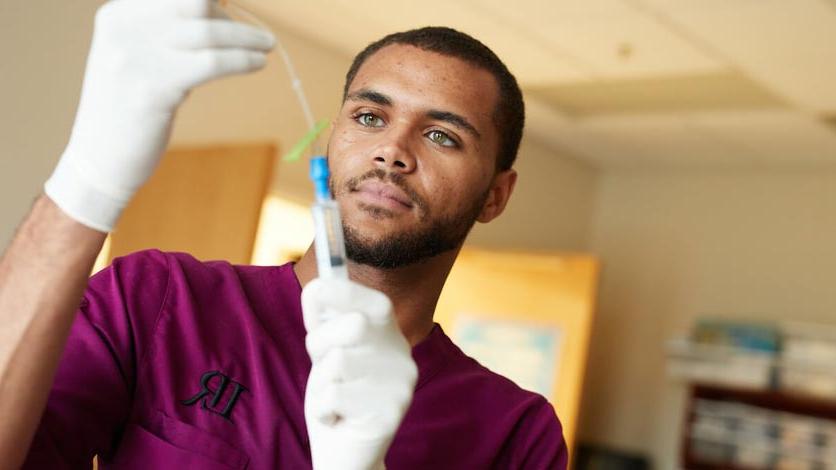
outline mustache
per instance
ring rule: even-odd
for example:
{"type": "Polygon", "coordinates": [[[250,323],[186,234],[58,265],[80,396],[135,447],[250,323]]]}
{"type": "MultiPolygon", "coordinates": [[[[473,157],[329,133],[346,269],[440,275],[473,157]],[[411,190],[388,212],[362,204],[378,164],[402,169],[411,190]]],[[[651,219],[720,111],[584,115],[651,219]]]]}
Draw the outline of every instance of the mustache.
{"type": "Polygon", "coordinates": [[[362,182],[371,179],[376,179],[385,182],[389,182],[403,191],[414,205],[416,206],[424,213],[428,213],[428,203],[413,189],[409,185],[405,180],[404,176],[398,173],[391,173],[379,168],[369,171],[359,176],[353,177],[347,180],[345,184],[346,188],[350,191],[356,191],[362,182]]]}

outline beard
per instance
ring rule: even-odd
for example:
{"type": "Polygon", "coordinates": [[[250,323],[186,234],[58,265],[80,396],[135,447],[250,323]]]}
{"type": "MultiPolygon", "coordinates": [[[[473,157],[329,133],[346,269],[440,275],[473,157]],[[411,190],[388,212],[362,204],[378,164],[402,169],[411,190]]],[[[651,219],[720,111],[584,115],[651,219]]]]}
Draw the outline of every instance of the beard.
{"type": "MultiPolygon", "coordinates": [[[[483,206],[489,195],[489,188],[464,209],[455,214],[445,217],[433,218],[428,205],[418,194],[407,185],[402,175],[395,173],[388,173],[381,169],[375,169],[359,177],[349,179],[344,186],[347,192],[355,191],[361,181],[373,178],[390,182],[405,192],[419,211],[419,219],[423,222],[422,227],[414,231],[405,231],[388,235],[381,239],[375,240],[363,235],[359,229],[343,222],[343,227],[347,258],[356,263],[382,269],[393,269],[411,265],[449,251],[460,248],[482,210],[483,206]]],[[[373,217],[381,219],[393,216],[391,211],[383,208],[361,204],[360,208],[373,217]]]]}

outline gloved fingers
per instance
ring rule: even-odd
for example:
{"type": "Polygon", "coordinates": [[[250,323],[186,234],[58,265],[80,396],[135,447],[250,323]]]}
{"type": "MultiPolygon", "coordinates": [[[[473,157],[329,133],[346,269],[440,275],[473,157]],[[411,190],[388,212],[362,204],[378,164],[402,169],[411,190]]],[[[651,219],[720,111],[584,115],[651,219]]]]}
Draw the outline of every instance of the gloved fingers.
{"type": "MultiPolygon", "coordinates": [[[[303,311],[318,312],[324,312],[329,310],[361,312],[366,315],[370,323],[378,325],[387,323],[391,321],[392,303],[386,295],[380,292],[349,280],[317,278],[308,283],[303,290],[302,297],[303,311]]],[[[305,314],[306,328],[315,328],[318,321],[322,321],[315,315],[309,315],[305,314]],[[310,327],[307,322],[311,322],[310,327]]]]}
{"type": "Polygon", "coordinates": [[[349,311],[352,309],[345,308],[352,298],[353,290],[353,282],[346,280],[340,280],[316,278],[308,283],[304,288],[302,294],[302,304],[303,310],[308,310],[320,312],[324,312],[330,309],[349,311]]]}
{"type": "Polygon", "coordinates": [[[371,354],[361,345],[360,347],[336,347],[332,348],[317,358],[312,367],[308,381],[308,386],[315,388],[327,387],[331,384],[367,379],[388,369],[385,359],[378,357],[379,355],[371,354]]]}
{"type": "Polygon", "coordinates": [[[362,341],[366,334],[368,323],[364,315],[356,312],[336,313],[332,318],[319,324],[317,328],[309,331],[306,337],[306,344],[307,350],[313,362],[318,362],[329,350],[355,345],[362,341]]]}
{"type": "Polygon", "coordinates": [[[309,383],[319,386],[324,384],[349,382],[353,381],[374,379],[382,383],[389,381],[414,385],[417,375],[417,369],[411,356],[408,352],[404,355],[393,349],[381,349],[373,345],[365,344],[360,344],[355,346],[343,347],[334,347],[324,353],[316,359],[312,368],[309,383]]]}
{"type": "Polygon", "coordinates": [[[337,407],[338,400],[336,398],[336,383],[318,390],[317,394],[308,394],[305,399],[309,401],[308,414],[319,423],[324,425],[331,426],[336,425],[338,421],[345,416],[337,407]]]}
{"type": "Polygon", "coordinates": [[[213,10],[213,4],[216,0],[158,0],[154,3],[162,3],[171,11],[182,17],[193,18],[203,17],[204,18],[210,16],[213,10]]]}
{"type": "Polygon", "coordinates": [[[109,0],[100,7],[100,12],[108,12],[114,9],[135,19],[144,15],[160,20],[166,17],[171,18],[229,18],[217,0],[109,0]]]}
{"type": "Polygon", "coordinates": [[[342,381],[341,374],[339,355],[331,353],[328,361],[314,365],[308,378],[305,395],[305,414],[308,419],[312,418],[325,425],[335,424],[338,416],[337,412],[332,405],[334,401],[331,396],[334,392],[334,386],[342,381]]]}
{"type": "Polygon", "coordinates": [[[266,63],[266,57],[265,53],[244,49],[206,49],[189,54],[185,65],[184,72],[179,78],[179,85],[188,89],[216,78],[251,72],[263,68],[266,63]]]}
{"type": "Polygon", "coordinates": [[[338,425],[342,420],[354,429],[364,428],[367,434],[364,438],[381,437],[379,433],[388,433],[387,430],[395,431],[411,401],[412,393],[408,391],[404,391],[399,387],[389,387],[368,381],[357,381],[335,384],[324,389],[315,397],[312,410],[315,418],[322,424],[338,425]]]}
{"type": "Polygon", "coordinates": [[[348,362],[344,348],[335,348],[327,352],[315,363],[312,366],[308,381],[307,387],[313,390],[320,389],[334,383],[342,382],[350,378],[345,374],[348,372],[346,364],[348,362]]]}
{"type": "Polygon", "coordinates": [[[275,39],[272,34],[256,27],[232,21],[215,19],[189,19],[181,21],[177,21],[173,29],[169,34],[168,43],[177,48],[191,50],[213,48],[224,48],[245,49],[266,52],[272,49],[275,44],[275,39]]]}
{"type": "Polygon", "coordinates": [[[314,278],[303,288],[301,299],[303,314],[303,320],[307,331],[313,331],[329,318],[336,315],[340,312],[357,311],[361,310],[347,308],[353,293],[352,292],[353,282],[346,280],[327,280],[319,278],[314,278]]]}

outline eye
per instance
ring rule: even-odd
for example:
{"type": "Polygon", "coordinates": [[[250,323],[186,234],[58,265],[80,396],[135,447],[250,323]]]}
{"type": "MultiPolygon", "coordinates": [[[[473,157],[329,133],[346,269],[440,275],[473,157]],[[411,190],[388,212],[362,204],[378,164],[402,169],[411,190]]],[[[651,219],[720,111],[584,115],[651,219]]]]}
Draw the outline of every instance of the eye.
{"type": "Polygon", "coordinates": [[[446,147],[458,147],[458,143],[454,140],[446,133],[438,130],[432,130],[425,135],[433,142],[439,145],[446,147]]]}
{"type": "Polygon", "coordinates": [[[371,113],[362,113],[355,116],[354,115],[354,119],[360,124],[366,127],[383,127],[385,123],[384,123],[383,119],[371,113]]]}

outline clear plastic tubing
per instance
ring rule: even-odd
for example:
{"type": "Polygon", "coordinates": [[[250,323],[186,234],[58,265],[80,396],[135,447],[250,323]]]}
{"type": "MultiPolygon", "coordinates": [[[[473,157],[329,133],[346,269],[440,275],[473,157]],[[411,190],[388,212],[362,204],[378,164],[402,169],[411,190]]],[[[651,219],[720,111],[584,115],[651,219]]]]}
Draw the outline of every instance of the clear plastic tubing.
{"type": "MultiPolygon", "coordinates": [[[[316,126],[315,119],[306,95],[303,88],[302,82],[287,51],[284,46],[278,34],[256,15],[252,12],[238,3],[230,0],[216,0],[218,5],[230,16],[239,18],[272,34],[276,40],[276,46],[275,51],[281,57],[290,79],[292,88],[301,107],[305,121],[309,130],[313,130],[316,126]]],[[[320,154],[319,140],[315,139],[310,146],[314,155],[320,154]]]]}
{"type": "Polygon", "coordinates": [[[315,248],[318,272],[318,277],[330,279],[337,278],[348,279],[343,229],[338,205],[331,195],[328,183],[329,173],[326,156],[316,156],[310,160],[310,177],[314,184],[316,199],[312,207],[315,232],[315,248]]]}
{"type": "MultiPolygon", "coordinates": [[[[310,160],[310,177],[315,184],[316,201],[312,207],[312,211],[315,227],[315,247],[319,277],[348,279],[343,231],[338,205],[331,195],[328,183],[329,173],[326,156],[315,156],[310,160]]],[[[253,13],[239,4],[228,0],[216,0],[218,5],[232,16],[236,16],[273,34],[276,39],[276,50],[281,57],[290,77],[292,87],[301,106],[308,127],[312,130],[317,127],[300,79],[287,52],[276,33],[253,13]]],[[[319,153],[318,138],[311,145],[314,155],[319,153]]]]}

